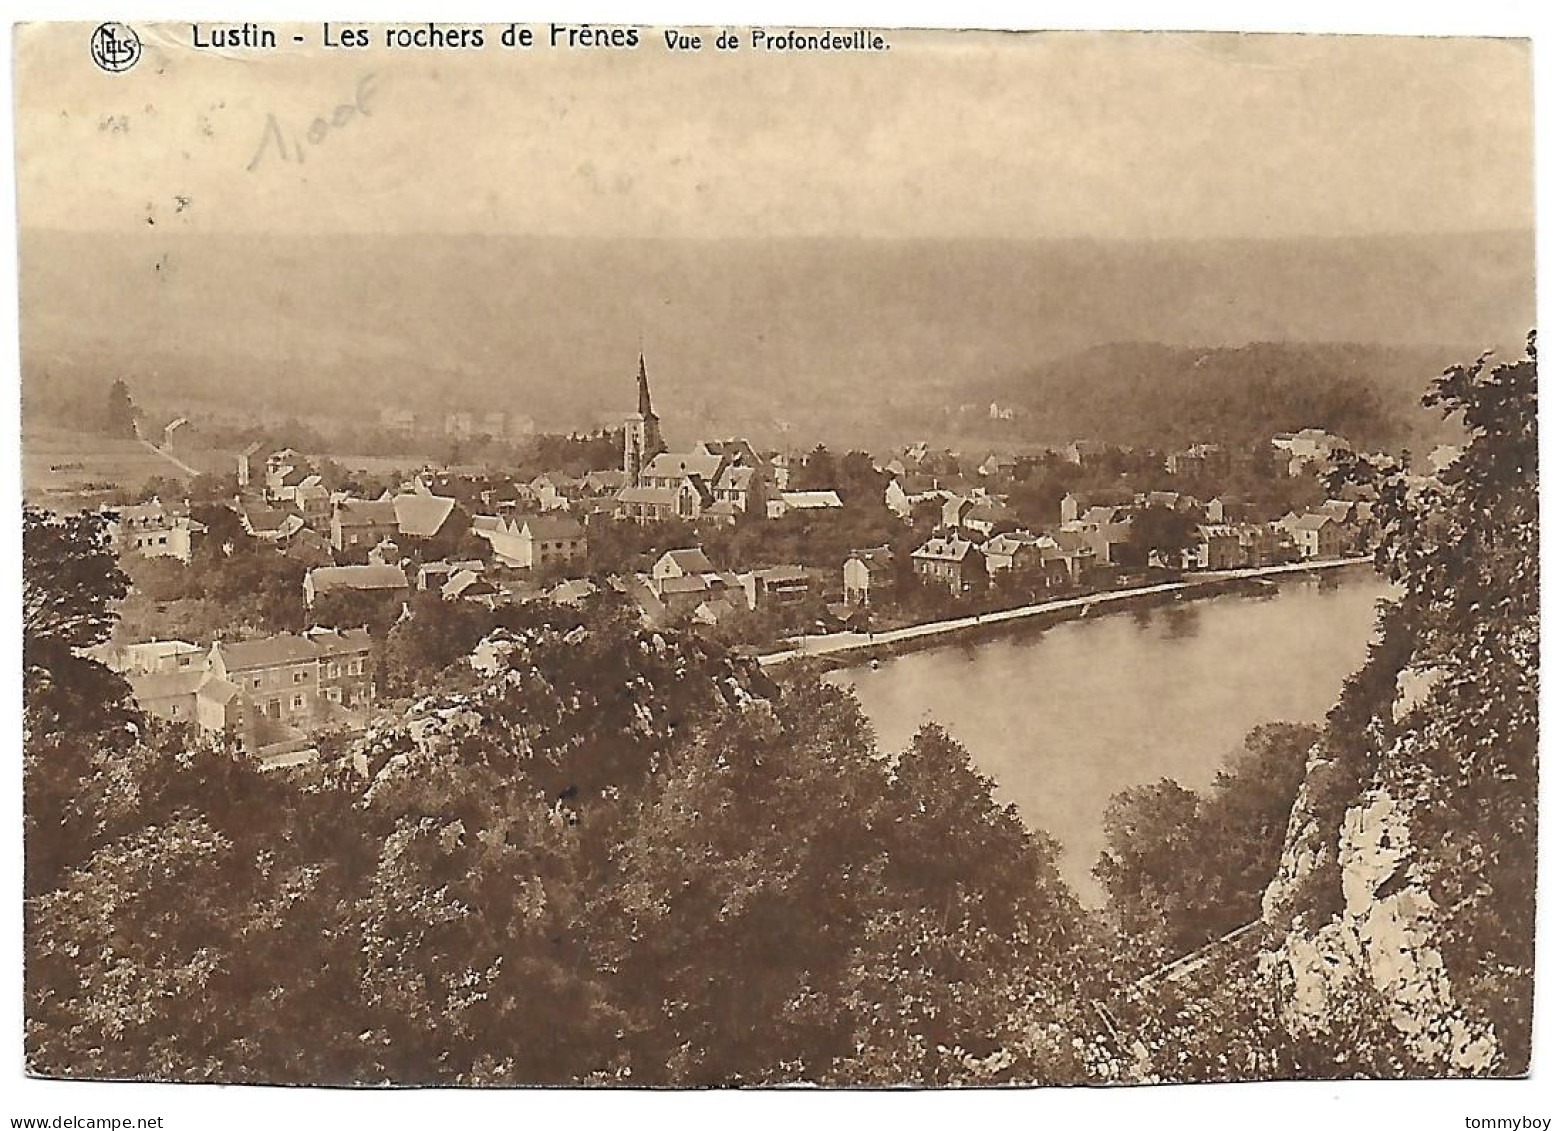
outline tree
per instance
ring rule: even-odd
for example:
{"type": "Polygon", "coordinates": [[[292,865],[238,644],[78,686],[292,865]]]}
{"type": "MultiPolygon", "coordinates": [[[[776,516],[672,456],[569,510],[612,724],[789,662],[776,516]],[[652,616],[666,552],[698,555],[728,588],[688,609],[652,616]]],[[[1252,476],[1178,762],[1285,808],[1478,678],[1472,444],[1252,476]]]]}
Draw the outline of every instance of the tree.
{"type": "Polygon", "coordinates": [[[1080,905],[1056,869],[1061,847],[1047,835],[1026,829],[1014,807],[995,802],[992,781],[973,767],[968,753],[939,728],[926,725],[899,756],[882,810],[886,850],[881,881],[887,897],[877,906],[848,982],[857,1025],[853,1042],[858,1051],[839,1075],[843,1082],[893,1084],[914,1080],[936,1084],[1082,1080],[1084,1072],[1068,1038],[1085,1030],[1083,1010],[1095,991],[1091,959],[1095,940],[1080,905]]]}
{"type": "Polygon", "coordinates": [[[123,379],[116,379],[109,388],[104,420],[104,431],[114,438],[135,439],[138,435],[136,423],[140,413],[132,401],[128,386],[123,379]]]}
{"type": "Polygon", "coordinates": [[[796,489],[802,490],[819,489],[835,489],[838,485],[839,470],[836,456],[824,444],[820,444],[807,455],[799,474],[796,489]]]}
{"type": "Polygon", "coordinates": [[[852,450],[840,458],[836,470],[836,483],[832,485],[837,491],[847,507],[863,507],[884,511],[884,493],[890,479],[889,475],[876,469],[872,457],[866,452],[852,450]]]}
{"type": "Polygon", "coordinates": [[[1108,895],[1108,908],[1127,956],[1143,969],[1186,954],[1258,918],[1263,891],[1273,877],[1310,750],[1321,734],[1316,727],[1292,724],[1268,724],[1250,730],[1242,746],[1227,757],[1208,792],[1195,793],[1169,778],[1114,795],[1102,819],[1108,843],[1093,872],[1108,895]]]}
{"type": "MultiPolygon", "coordinates": [[[[313,625],[342,629],[365,627],[376,639],[383,639],[402,615],[404,604],[402,590],[359,590],[343,589],[317,595],[306,619],[313,625]]],[[[293,600],[302,605],[301,592],[293,600]]]]}
{"type": "Polygon", "coordinates": [[[443,670],[472,650],[485,634],[497,625],[498,619],[492,611],[472,601],[444,600],[437,590],[426,590],[416,595],[409,604],[411,615],[401,620],[391,628],[380,647],[378,673],[381,689],[391,695],[413,695],[429,687],[443,670]]]}
{"type": "Polygon", "coordinates": [[[654,782],[639,823],[609,857],[615,881],[606,905],[589,921],[613,925],[599,943],[636,1023],[627,1039],[638,1080],[667,1084],[758,1083],[806,1080],[861,1084],[940,1083],[1078,1077],[1067,1053],[1028,1032],[1039,1016],[1066,1023],[1081,998],[1084,968],[1079,959],[1090,938],[1079,908],[1055,870],[1057,845],[1026,830],[1013,810],[994,803],[991,782],[972,770],[967,753],[937,729],[924,730],[892,766],[872,757],[872,736],[858,706],[840,690],[806,677],[783,687],[765,709],[724,714],[674,755],[665,778],[654,782]]]}
{"type": "Polygon", "coordinates": [[[1123,957],[1139,972],[1197,948],[1208,938],[1198,918],[1198,893],[1207,878],[1193,869],[1206,847],[1198,820],[1199,796],[1168,777],[1155,783],[1122,791],[1111,799],[1102,817],[1107,845],[1093,871],[1107,894],[1112,916],[1127,952],[1123,957]]]}
{"type": "Polygon", "coordinates": [[[228,612],[228,625],[236,632],[263,634],[300,631],[304,626],[303,589],[305,565],[245,537],[231,557],[224,558],[221,568],[208,570],[204,582],[208,596],[222,603],[228,612]]]}
{"type": "Polygon", "coordinates": [[[1197,521],[1192,515],[1163,506],[1149,506],[1134,512],[1131,521],[1128,541],[1124,550],[1127,564],[1146,565],[1156,560],[1173,567],[1180,567],[1183,550],[1193,547],[1197,536],[1197,521]]]}
{"type": "Polygon", "coordinates": [[[115,622],[111,604],[126,592],[127,581],[110,549],[103,518],[89,513],[57,517],[26,506],[23,512],[23,753],[27,892],[48,889],[65,868],[79,859],[97,819],[91,795],[81,786],[135,739],[137,719],[125,680],[85,652],[108,639],[115,622]]]}

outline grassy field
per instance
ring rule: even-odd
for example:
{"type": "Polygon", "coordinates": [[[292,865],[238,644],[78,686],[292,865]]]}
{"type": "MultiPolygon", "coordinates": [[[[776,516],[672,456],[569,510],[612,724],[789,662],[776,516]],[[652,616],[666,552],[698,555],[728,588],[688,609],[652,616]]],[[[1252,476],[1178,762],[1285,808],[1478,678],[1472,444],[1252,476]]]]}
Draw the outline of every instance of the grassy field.
{"type": "MultiPolygon", "coordinates": [[[[61,507],[91,505],[124,488],[138,489],[155,477],[178,480],[190,478],[173,463],[136,440],[123,440],[58,428],[24,427],[22,441],[24,499],[29,502],[61,507]]],[[[217,451],[197,451],[179,456],[187,464],[201,471],[215,471],[232,466],[231,456],[217,451]]]]}

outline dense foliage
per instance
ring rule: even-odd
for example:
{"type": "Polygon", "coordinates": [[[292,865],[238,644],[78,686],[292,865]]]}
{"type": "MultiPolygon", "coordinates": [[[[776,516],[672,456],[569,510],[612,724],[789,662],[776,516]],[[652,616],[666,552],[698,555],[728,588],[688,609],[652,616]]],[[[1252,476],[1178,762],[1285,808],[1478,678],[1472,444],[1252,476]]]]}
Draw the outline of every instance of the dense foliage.
{"type": "MultiPolygon", "coordinates": [[[[45,1074],[285,1081],[734,1083],[806,1079],[888,1083],[1084,1077],[1071,1042],[1093,977],[1088,920],[1056,871],[1056,845],[1027,831],[946,735],[928,729],[896,758],[882,758],[853,699],[808,677],[781,687],[696,637],[647,633],[621,613],[535,607],[489,640],[501,657],[481,675],[456,663],[409,712],[340,747],[328,767],[296,777],[262,771],[236,752],[196,750],[179,728],[140,725],[108,696],[60,712],[46,687],[81,678],[70,649],[108,632],[112,566],[90,530],[39,523],[28,550],[81,568],[30,571],[29,815],[53,815],[35,779],[80,808],[64,859],[30,829],[27,999],[29,1064],[45,1074]]],[[[389,643],[416,650],[415,635],[473,634],[420,606],[389,643]]]]}
{"type": "Polygon", "coordinates": [[[1412,436],[1421,444],[1436,435],[1413,417],[1416,391],[1424,386],[1428,355],[1361,345],[1261,342],[1230,348],[1189,348],[1146,342],[1123,342],[1094,347],[1029,372],[996,391],[1000,399],[1032,409],[1036,421],[1050,431],[1041,440],[1060,443],[1069,438],[1090,437],[1116,444],[1149,446],[1216,441],[1244,451],[1280,432],[1318,426],[1369,447],[1399,446],[1412,436]]]}
{"type": "Polygon", "coordinates": [[[1194,951],[1206,943],[1259,918],[1262,893],[1273,877],[1310,747],[1320,737],[1317,728],[1294,724],[1272,724],[1253,729],[1242,747],[1230,754],[1208,792],[1193,792],[1169,778],[1121,792],[1111,800],[1103,819],[1108,845],[1094,871],[1108,897],[1108,912],[1118,932],[1118,947],[1124,962],[1140,970],[1194,951]]]}
{"type": "Polygon", "coordinates": [[[1431,483],[1418,482],[1401,468],[1345,467],[1340,474],[1374,483],[1384,538],[1378,553],[1380,568],[1405,589],[1404,601],[1389,615],[1389,630],[1413,643],[1403,674],[1426,689],[1420,697],[1400,697],[1376,722],[1366,768],[1370,780],[1397,796],[1415,799],[1411,832],[1437,908],[1442,950],[1461,1000],[1495,1027],[1510,1068],[1527,1064],[1533,988],[1539,727],[1539,609],[1538,358],[1533,333],[1522,361],[1498,364],[1484,356],[1472,364],[1450,368],[1427,395],[1425,403],[1462,423],[1470,437],[1460,457],[1431,483]]]}
{"type": "Polygon", "coordinates": [[[169,638],[205,642],[221,637],[232,638],[302,630],[305,619],[302,601],[302,585],[307,565],[245,535],[223,539],[223,524],[217,524],[207,538],[198,543],[190,564],[174,558],[128,557],[123,566],[133,583],[116,609],[119,639],[169,638]]]}
{"type": "Polygon", "coordinates": [[[101,522],[89,515],[57,517],[26,507],[23,514],[23,584],[24,804],[27,893],[50,888],[64,869],[82,859],[100,820],[93,798],[80,790],[82,780],[113,770],[118,759],[136,740],[139,726],[124,679],[81,653],[107,640],[115,622],[109,604],[124,594],[128,579],[118,568],[101,522]]]}

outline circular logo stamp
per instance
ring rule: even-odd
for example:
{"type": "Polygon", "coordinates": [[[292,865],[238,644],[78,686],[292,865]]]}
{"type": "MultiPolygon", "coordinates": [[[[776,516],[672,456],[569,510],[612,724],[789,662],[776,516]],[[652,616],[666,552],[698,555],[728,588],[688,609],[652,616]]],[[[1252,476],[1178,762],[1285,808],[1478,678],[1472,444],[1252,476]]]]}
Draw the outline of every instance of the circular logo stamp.
{"type": "Polygon", "coordinates": [[[142,46],[138,36],[130,27],[119,23],[110,22],[99,25],[94,31],[91,38],[91,54],[94,61],[100,68],[110,72],[123,72],[134,66],[141,56],[142,46]]]}

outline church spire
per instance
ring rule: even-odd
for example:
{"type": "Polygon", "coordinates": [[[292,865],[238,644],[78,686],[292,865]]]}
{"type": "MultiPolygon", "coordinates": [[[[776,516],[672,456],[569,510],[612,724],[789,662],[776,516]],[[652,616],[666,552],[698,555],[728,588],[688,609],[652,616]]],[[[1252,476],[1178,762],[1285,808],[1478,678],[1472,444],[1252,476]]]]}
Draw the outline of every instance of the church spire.
{"type": "Polygon", "coordinates": [[[665,450],[658,419],[652,407],[643,349],[639,356],[638,379],[638,412],[627,419],[624,431],[624,454],[623,469],[631,484],[636,483],[644,466],[653,458],[665,450]]]}
{"type": "Polygon", "coordinates": [[[638,382],[639,414],[644,418],[654,419],[655,415],[651,402],[644,354],[642,350],[639,356],[638,382]]]}

